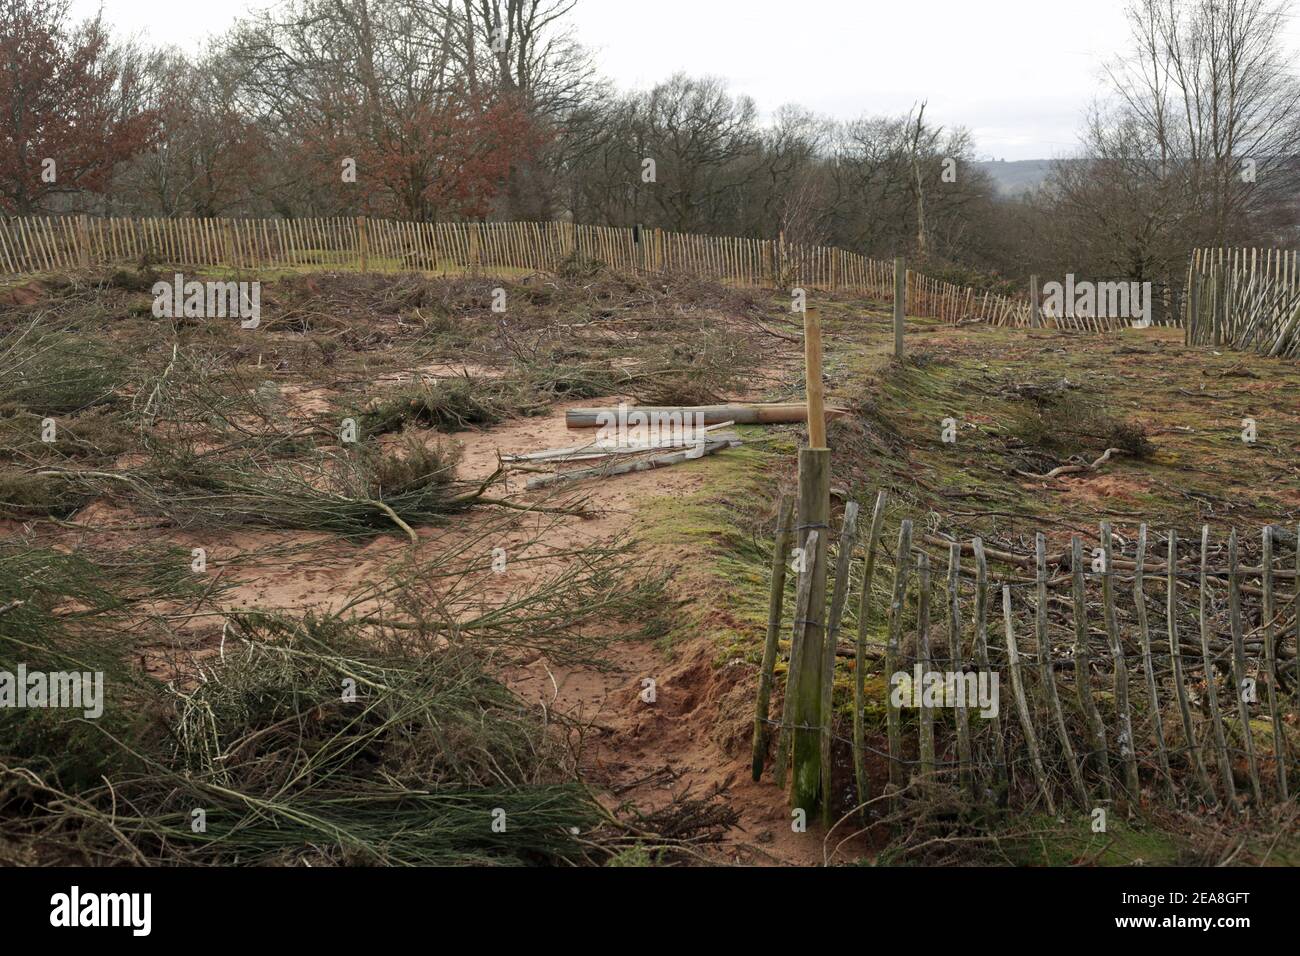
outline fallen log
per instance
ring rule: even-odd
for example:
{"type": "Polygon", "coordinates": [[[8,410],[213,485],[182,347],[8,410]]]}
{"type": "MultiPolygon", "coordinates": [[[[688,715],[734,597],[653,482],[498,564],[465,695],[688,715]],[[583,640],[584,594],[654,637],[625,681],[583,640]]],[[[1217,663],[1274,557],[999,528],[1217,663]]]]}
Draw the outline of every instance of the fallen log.
{"type": "Polygon", "coordinates": [[[1111,448],[1107,450],[1103,455],[1091,464],[1084,464],[1070,465],[1059,467],[1045,474],[1036,474],[1018,470],[1014,472],[1019,476],[1034,480],[1052,480],[1065,475],[1095,472],[1111,460],[1112,456],[1123,453],[1120,449],[1111,448]]]}
{"type": "MultiPolygon", "coordinates": [[[[629,428],[644,427],[665,427],[671,423],[685,423],[691,427],[702,422],[695,416],[701,416],[703,426],[732,422],[745,425],[801,423],[807,421],[807,406],[801,403],[793,404],[739,404],[691,407],[641,407],[572,409],[566,413],[566,426],[571,429],[597,428],[621,423],[629,428]]],[[[826,416],[832,418],[848,415],[846,410],[826,408],[826,416]]]]}

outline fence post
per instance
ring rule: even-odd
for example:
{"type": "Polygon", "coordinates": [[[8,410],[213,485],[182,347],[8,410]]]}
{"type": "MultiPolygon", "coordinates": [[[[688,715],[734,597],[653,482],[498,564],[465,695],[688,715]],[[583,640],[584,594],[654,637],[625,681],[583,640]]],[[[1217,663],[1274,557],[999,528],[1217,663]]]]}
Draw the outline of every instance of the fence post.
{"type": "Polygon", "coordinates": [[[1199,579],[1199,617],[1202,658],[1206,692],[1213,729],[1213,740],[1220,774],[1228,804],[1236,810],[1236,790],[1224,732],[1215,679],[1214,657],[1209,644],[1210,631],[1208,582],[1209,542],[1210,529],[1208,525],[1202,527],[1200,572],[1199,579]]]}
{"type": "Polygon", "coordinates": [[[1244,693],[1247,665],[1245,656],[1238,556],[1238,541],[1236,529],[1232,529],[1229,539],[1229,589],[1230,625],[1233,644],[1233,662],[1234,690],[1246,753],[1252,792],[1257,807],[1263,806],[1257,759],[1250,722],[1249,708],[1244,693]]]}
{"type": "Polygon", "coordinates": [[[752,764],[753,778],[757,783],[761,778],[768,738],[767,725],[774,668],[779,649],[779,635],[782,623],[787,560],[792,534],[793,502],[783,495],[777,509],[778,524],[771,568],[771,585],[768,626],[760,675],[754,730],[752,764]]]}
{"type": "Polygon", "coordinates": [[[1041,328],[1043,324],[1042,318],[1039,283],[1039,277],[1031,274],[1030,281],[1031,309],[1031,328],[1041,328]]]}
{"type": "Polygon", "coordinates": [[[1030,754],[1032,770],[1041,795],[1046,803],[1050,814],[1055,815],[1056,809],[1051,794],[1025,692],[1018,647],[1015,635],[1010,587],[1004,584],[1002,592],[1008,662],[1016,705],[1026,745],[1030,754]]]}
{"type": "Polygon", "coordinates": [[[821,709],[822,717],[821,742],[822,803],[823,823],[828,829],[832,824],[832,753],[834,721],[833,694],[839,630],[850,587],[850,573],[857,533],[859,506],[856,502],[849,502],[845,508],[839,542],[833,593],[822,657],[821,709]]]}
{"type": "MultiPolygon", "coordinates": [[[[1288,798],[1286,751],[1280,700],[1277,685],[1277,673],[1278,667],[1274,642],[1276,609],[1275,605],[1274,584],[1273,528],[1267,525],[1263,532],[1263,608],[1264,642],[1266,666],[1268,677],[1268,703],[1273,725],[1273,754],[1278,780],[1278,797],[1284,803],[1288,798]]],[[[1300,579],[1296,583],[1300,588],[1300,579]]],[[[1296,547],[1300,547],[1299,539],[1296,547]]]]}
{"type": "Polygon", "coordinates": [[[368,272],[369,264],[369,253],[368,220],[365,215],[355,217],[358,233],[358,250],[360,262],[360,271],[364,273],[368,272]]]}
{"type": "Polygon", "coordinates": [[[902,362],[905,356],[904,328],[906,301],[906,267],[904,257],[894,257],[894,356],[896,360],[902,362]]]}
{"type": "Polygon", "coordinates": [[[872,585],[888,494],[882,490],[878,494],[870,528],[864,567],[862,590],[858,611],[858,627],[855,650],[853,740],[853,754],[856,794],[859,805],[865,804],[868,799],[868,780],[865,764],[865,737],[864,714],[865,702],[866,640],[872,600],[872,585]]]}
{"type": "Polygon", "coordinates": [[[1103,522],[1101,526],[1101,541],[1103,553],[1103,603],[1104,623],[1113,660],[1114,680],[1114,697],[1119,731],[1120,755],[1124,773],[1125,787],[1131,800],[1136,804],[1141,798],[1129,693],[1129,677],[1116,614],[1113,569],[1113,539],[1110,522],[1103,522]]]}
{"type": "MultiPolygon", "coordinates": [[[[912,532],[912,521],[904,519],[900,528],[894,578],[893,593],[889,610],[889,628],[885,661],[885,674],[888,687],[892,689],[892,682],[898,667],[901,648],[902,618],[907,596],[912,532]]],[[[892,793],[891,806],[897,808],[897,795],[904,785],[901,738],[901,715],[892,692],[886,692],[889,760],[889,776],[892,793]]]]}
{"type": "Polygon", "coordinates": [[[799,451],[799,488],[798,531],[802,534],[815,530],[821,532],[816,541],[814,554],[807,556],[813,563],[810,601],[804,621],[799,673],[791,675],[796,695],[793,784],[791,790],[791,807],[810,815],[817,806],[821,781],[821,723],[832,715],[821,713],[822,652],[826,636],[824,630],[826,611],[826,561],[829,514],[830,452],[826,444],[821,332],[816,309],[806,308],[804,314],[805,336],[805,369],[809,446],[799,451]]]}

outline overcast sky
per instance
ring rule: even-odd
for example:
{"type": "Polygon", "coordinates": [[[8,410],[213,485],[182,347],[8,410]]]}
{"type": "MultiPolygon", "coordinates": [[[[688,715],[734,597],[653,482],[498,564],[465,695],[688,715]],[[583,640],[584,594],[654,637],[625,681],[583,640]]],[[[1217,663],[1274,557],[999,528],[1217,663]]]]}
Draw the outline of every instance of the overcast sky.
{"type": "MultiPolygon", "coordinates": [[[[981,158],[1016,159],[1051,158],[1074,151],[1084,111],[1103,90],[1102,67],[1127,45],[1123,0],[732,0],[580,0],[573,21],[578,37],[595,52],[601,71],[625,87],[646,87],[678,70],[727,78],[733,91],[751,95],[765,113],[791,101],[837,117],[906,112],[917,100],[929,100],[927,115],[936,123],[970,127],[981,158]]],[[[196,50],[244,11],[268,5],[262,0],[102,0],[106,18],[122,33],[140,33],[154,41],[196,50]]],[[[74,13],[85,16],[101,5],[99,0],[73,0],[74,13]]],[[[1295,49],[1300,49],[1300,28],[1294,20],[1286,29],[1295,49]]]]}

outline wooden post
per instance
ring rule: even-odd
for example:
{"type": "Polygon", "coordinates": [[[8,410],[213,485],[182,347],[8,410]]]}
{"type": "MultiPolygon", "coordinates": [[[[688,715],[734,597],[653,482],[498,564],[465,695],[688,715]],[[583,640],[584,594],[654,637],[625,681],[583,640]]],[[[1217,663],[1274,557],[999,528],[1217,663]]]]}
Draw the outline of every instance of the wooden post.
{"type": "Polygon", "coordinates": [[[911,520],[904,520],[900,528],[893,587],[893,593],[889,610],[889,632],[886,650],[885,671],[887,685],[886,700],[890,762],[889,767],[890,784],[895,794],[902,790],[904,783],[901,740],[901,715],[892,693],[892,681],[898,669],[901,644],[903,612],[906,604],[910,566],[912,524],[911,520]]]}
{"type": "Polygon", "coordinates": [[[814,562],[820,535],[815,529],[804,539],[800,556],[800,566],[788,669],[780,736],[774,772],[779,785],[784,788],[796,718],[797,704],[796,700],[797,680],[804,654],[804,624],[812,594],[814,562]]]}
{"type": "Polygon", "coordinates": [[[799,495],[798,528],[801,533],[818,530],[811,594],[806,614],[802,620],[804,651],[801,655],[799,670],[794,676],[796,700],[794,746],[794,780],[791,791],[791,806],[811,815],[817,804],[821,781],[820,757],[822,721],[830,721],[831,715],[821,713],[822,653],[825,640],[825,596],[827,536],[829,517],[830,453],[826,445],[821,333],[817,310],[805,308],[805,371],[808,412],[809,447],[799,451],[799,495]]]}
{"type": "Polygon", "coordinates": [[[1122,762],[1125,776],[1125,786],[1132,801],[1140,802],[1140,784],[1135,749],[1136,745],[1132,722],[1127,665],[1116,616],[1113,580],[1113,539],[1109,522],[1102,522],[1101,530],[1104,566],[1103,571],[1103,598],[1105,625],[1114,665],[1114,692],[1122,762]]]}
{"type": "Polygon", "coordinates": [[[1027,747],[1030,753],[1032,770],[1040,792],[1051,814],[1055,815],[1056,811],[1041,756],[1025,692],[1020,660],[1014,629],[1010,586],[1003,585],[1003,607],[1009,668],[1019,717],[1027,747]]]}
{"type": "Polygon", "coordinates": [[[1219,706],[1213,655],[1209,646],[1210,629],[1208,593],[1209,527],[1203,525],[1202,534],[1199,585],[1199,614],[1201,646],[1207,698],[1213,727],[1213,735],[1220,774],[1228,803],[1236,809],[1236,790],[1219,706]]]}
{"type": "Polygon", "coordinates": [[[1168,637],[1171,650],[1173,676],[1187,749],[1199,784],[1206,797],[1212,804],[1215,800],[1215,794],[1204,764],[1192,721],[1184,672],[1184,666],[1177,626],[1177,536],[1175,531],[1169,533],[1167,573],[1167,615],[1168,637]]]}
{"type": "MultiPolygon", "coordinates": [[[[929,639],[930,607],[930,576],[928,555],[923,552],[917,556],[918,589],[917,659],[923,679],[930,673],[932,664],[929,639]]],[[[925,790],[933,786],[936,767],[934,716],[932,707],[927,704],[923,686],[921,690],[919,745],[921,789],[925,790]]]]}
{"type": "Polygon", "coordinates": [[[1031,275],[1030,280],[1030,285],[1031,307],[1030,311],[1031,319],[1031,328],[1040,328],[1043,326],[1039,285],[1039,277],[1036,275],[1031,275]]]}
{"type": "MultiPolygon", "coordinates": [[[[988,585],[987,562],[982,539],[976,538],[972,543],[977,568],[974,648],[976,663],[984,673],[991,674],[992,670],[987,641],[987,607],[988,585]]],[[[1009,795],[1009,776],[1000,713],[991,717],[993,740],[995,775],[999,789],[994,801],[999,805],[1004,804],[1009,795]]]]}
{"type": "Polygon", "coordinates": [[[880,491],[877,497],[867,543],[862,589],[858,611],[858,627],[855,651],[853,741],[853,752],[856,798],[859,805],[865,804],[869,798],[869,785],[865,764],[865,733],[864,720],[865,700],[866,642],[872,602],[872,587],[877,554],[887,500],[885,491],[880,491]]]}
{"type": "Polygon", "coordinates": [[[897,361],[903,361],[905,357],[905,349],[904,332],[906,301],[906,269],[905,260],[901,257],[894,257],[894,356],[897,361]]]}
{"type": "Polygon", "coordinates": [[[1144,573],[1147,545],[1147,527],[1144,523],[1139,529],[1135,562],[1136,566],[1134,577],[1134,596],[1148,695],[1152,714],[1153,728],[1156,739],[1158,761],[1168,797],[1172,801],[1177,798],[1169,762],[1164,732],[1163,721],[1153,658],[1150,632],[1144,587],[1144,573]]]}
{"type": "MultiPolygon", "coordinates": [[[[960,612],[960,568],[962,545],[955,541],[950,547],[948,578],[950,671],[961,682],[966,671],[966,663],[962,648],[960,612]]],[[[966,697],[964,692],[957,695],[955,716],[958,745],[959,771],[959,783],[974,799],[978,798],[972,770],[972,746],[966,697]]]]}
{"type": "Polygon", "coordinates": [[[1233,645],[1234,694],[1236,698],[1246,752],[1253,796],[1257,807],[1262,806],[1262,795],[1256,755],[1250,721],[1249,707],[1244,694],[1246,675],[1246,660],[1245,656],[1239,573],[1237,532],[1233,528],[1229,540],[1229,589],[1230,621],[1233,645]]]}
{"type": "Polygon", "coordinates": [[[368,220],[366,216],[357,216],[356,221],[358,233],[358,245],[360,264],[360,270],[363,274],[369,271],[369,249],[368,220]]]}
{"type": "Polygon", "coordinates": [[[1091,676],[1092,664],[1089,643],[1088,619],[1082,546],[1079,536],[1074,535],[1071,550],[1073,611],[1075,629],[1075,643],[1074,647],[1076,692],[1089,729],[1091,758],[1101,781],[1104,798],[1108,801],[1113,800],[1108,750],[1105,725],[1091,690],[1091,676]]]}
{"type": "Polygon", "coordinates": [[[1043,692],[1053,719],[1061,749],[1081,808],[1086,812],[1091,808],[1091,801],[1084,783],[1081,770],[1072,746],[1056,684],[1049,633],[1047,609],[1047,582],[1046,539],[1042,533],[1037,533],[1036,540],[1036,635],[1040,681],[1043,687],[1043,692]]]}
{"type": "Polygon", "coordinates": [[[806,308],[805,313],[805,363],[809,445],[810,449],[826,449],[824,389],[822,355],[822,341],[819,314],[816,309],[806,308]]]}
{"type": "Polygon", "coordinates": [[[771,585],[768,626],[761,667],[753,737],[752,771],[755,782],[760,781],[768,744],[767,725],[775,664],[779,649],[779,637],[782,623],[787,560],[790,549],[794,511],[794,500],[783,495],[777,509],[778,524],[771,568],[771,585]]]}
{"type": "Polygon", "coordinates": [[[839,629],[849,590],[850,572],[857,531],[857,522],[860,508],[856,502],[849,502],[845,509],[839,544],[833,593],[822,657],[821,694],[821,786],[823,822],[828,829],[832,823],[832,749],[834,724],[833,693],[839,629]]]}
{"type": "Polygon", "coordinates": [[[805,543],[805,556],[812,566],[811,592],[806,611],[799,621],[803,634],[798,668],[792,675],[796,704],[794,715],[794,777],[791,793],[791,808],[804,810],[810,817],[816,807],[821,781],[820,758],[821,721],[831,715],[821,715],[821,693],[822,653],[824,641],[826,562],[826,542],[829,517],[829,474],[830,454],[828,450],[807,448],[799,452],[799,490],[798,530],[803,534],[815,530],[821,532],[813,542],[805,543]],[[815,546],[815,551],[809,554],[807,548],[815,546]]]}
{"type": "MultiPolygon", "coordinates": [[[[1275,623],[1276,611],[1274,590],[1273,545],[1272,526],[1266,526],[1263,532],[1262,571],[1263,593],[1263,615],[1265,658],[1268,681],[1268,703],[1273,725],[1273,753],[1278,781],[1278,795],[1281,802],[1288,801],[1288,791],[1286,767],[1286,749],[1281,709],[1281,699],[1277,689],[1277,666],[1275,640],[1275,623]]],[[[1295,583],[1300,589],[1300,578],[1295,583]]],[[[1296,547],[1300,547],[1299,539],[1296,547]]]]}

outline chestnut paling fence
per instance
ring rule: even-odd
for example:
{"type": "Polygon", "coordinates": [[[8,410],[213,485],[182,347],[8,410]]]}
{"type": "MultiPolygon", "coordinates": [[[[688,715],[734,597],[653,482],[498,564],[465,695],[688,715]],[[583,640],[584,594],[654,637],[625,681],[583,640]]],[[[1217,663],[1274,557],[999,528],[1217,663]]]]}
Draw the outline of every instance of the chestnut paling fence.
{"type": "MultiPolygon", "coordinates": [[[[522,272],[552,272],[573,255],[600,261],[612,268],[632,272],[681,271],[739,286],[844,291],[887,302],[894,297],[895,269],[893,261],[877,260],[837,248],[761,239],[685,234],[656,229],[593,226],[562,222],[477,222],[433,223],[347,217],[290,219],[62,217],[0,218],[0,273],[11,276],[146,260],[179,267],[257,269],[347,269],[382,272],[407,271],[509,275],[522,272]]],[[[1028,301],[962,287],[910,270],[905,272],[908,314],[950,322],[984,321],[1000,325],[1028,325],[1031,319],[1028,301]]]]}
{"type": "Polygon", "coordinates": [[[1293,720],[1300,712],[1298,583],[1300,564],[1294,529],[1266,527],[1250,554],[1235,530],[1225,540],[1204,529],[1195,541],[1171,533],[1148,537],[1146,525],[1125,540],[1104,523],[1094,549],[1075,537],[1069,550],[1051,556],[1041,533],[1031,556],[915,532],[911,521],[903,521],[896,539],[885,540],[876,517],[861,549],[854,504],[839,535],[841,555],[828,557],[835,581],[823,647],[788,646],[792,671],[810,652],[832,682],[837,660],[853,662],[852,738],[835,725],[832,694],[823,693],[821,719],[813,726],[795,726],[789,701],[780,717],[768,712],[783,648],[776,635],[804,633],[793,625],[806,606],[811,567],[798,569],[796,608],[785,608],[786,564],[795,545],[806,563],[814,553],[806,530],[779,529],[774,553],[772,618],[760,676],[754,728],[754,780],[769,767],[783,786],[790,769],[790,737],[803,731],[821,734],[823,794],[847,792],[830,774],[833,742],[852,752],[856,804],[885,800],[897,806],[946,784],[968,792],[972,801],[1058,809],[1071,803],[1086,811],[1116,799],[1232,807],[1295,800],[1300,787],[1300,754],[1293,720]],[[981,717],[977,705],[939,706],[907,691],[918,665],[922,673],[998,676],[997,716],[981,717]],[[864,724],[884,707],[885,741],[872,745],[864,724]],[[867,779],[867,756],[873,753],[888,765],[888,781],[867,779]],[[857,607],[856,636],[849,633],[843,609],[857,607]],[[899,701],[891,692],[898,674],[906,675],[899,701]]]}
{"type": "Polygon", "coordinates": [[[1300,357],[1300,253],[1277,249],[1239,248],[1197,249],[1192,255],[1188,273],[1185,336],[1188,345],[1231,347],[1277,357],[1300,357]]]}

